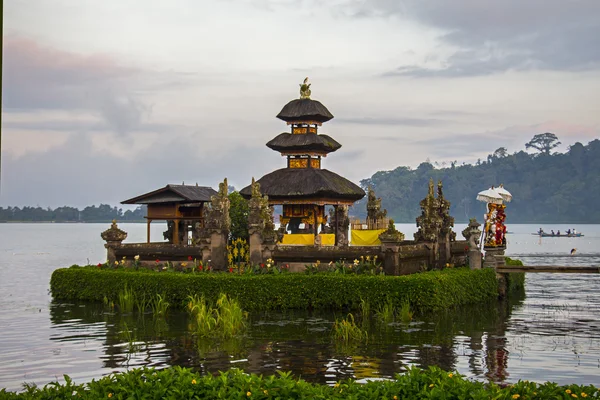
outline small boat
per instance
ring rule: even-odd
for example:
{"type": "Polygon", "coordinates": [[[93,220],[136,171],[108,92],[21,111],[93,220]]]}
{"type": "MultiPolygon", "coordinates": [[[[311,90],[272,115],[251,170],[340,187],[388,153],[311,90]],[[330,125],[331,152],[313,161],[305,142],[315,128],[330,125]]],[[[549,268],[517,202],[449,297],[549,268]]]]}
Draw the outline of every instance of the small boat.
{"type": "Polygon", "coordinates": [[[532,233],[532,235],[534,235],[542,237],[582,237],[585,235],[581,233],[577,233],[573,234],[573,233],[568,234],[564,233],[558,234],[555,233],[555,234],[544,232],[540,233],[532,233]]]}

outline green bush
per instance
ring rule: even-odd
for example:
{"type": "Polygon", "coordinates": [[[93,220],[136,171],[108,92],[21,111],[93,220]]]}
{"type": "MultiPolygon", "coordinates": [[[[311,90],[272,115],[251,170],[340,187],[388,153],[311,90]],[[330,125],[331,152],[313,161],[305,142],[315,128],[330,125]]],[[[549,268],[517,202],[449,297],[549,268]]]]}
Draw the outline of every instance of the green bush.
{"type": "Polygon", "coordinates": [[[154,297],[156,293],[164,293],[166,301],[174,307],[185,307],[189,295],[203,295],[207,301],[215,302],[220,292],[237,299],[244,310],[279,309],[359,309],[361,299],[367,302],[375,309],[390,299],[395,308],[399,308],[408,300],[411,308],[417,311],[448,308],[465,304],[480,303],[497,298],[497,281],[493,269],[470,270],[466,268],[455,268],[403,276],[324,274],[284,274],[266,275],[217,273],[209,274],[186,274],[171,272],[159,272],[126,270],[113,270],[74,266],[53,271],[50,284],[53,297],[57,299],[70,300],[103,301],[105,297],[110,301],[118,298],[118,294],[126,286],[140,296],[144,294],[147,298],[154,297]]]}
{"type": "Polygon", "coordinates": [[[331,386],[311,383],[293,377],[288,373],[278,371],[278,376],[261,376],[234,369],[216,376],[208,375],[203,376],[183,367],[172,367],[162,370],[145,368],[109,375],[85,384],[75,385],[67,375],[64,384],[52,383],[40,388],[26,384],[24,393],[17,393],[0,390],[0,398],[7,399],[155,399],[317,399],[503,399],[558,399],[587,398],[598,399],[598,389],[593,386],[576,385],[560,386],[553,383],[540,384],[524,381],[502,388],[495,384],[468,380],[459,374],[446,372],[436,367],[424,371],[412,366],[405,374],[397,374],[393,380],[376,381],[360,384],[352,380],[340,381],[331,386]]]}

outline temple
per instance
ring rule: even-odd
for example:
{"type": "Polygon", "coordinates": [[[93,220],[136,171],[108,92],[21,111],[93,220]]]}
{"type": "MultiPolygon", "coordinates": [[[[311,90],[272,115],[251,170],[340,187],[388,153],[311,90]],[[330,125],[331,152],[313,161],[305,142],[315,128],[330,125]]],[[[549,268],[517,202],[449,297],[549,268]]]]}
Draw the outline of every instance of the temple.
{"type": "MultiPolygon", "coordinates": [[[[334,117],[321,102],[310,98],[310,83],[306,79],[300,86],[300,98],[291,101],[284,106],[276,117],[290,125],[290,131],[281,133],[266,144],[270,148],[278,152],[286,158],[286,167],[272,172],[257,180],[262,194],[268,196],[269,206],[282,205],[283,212],[279,219],[282,233],[281,244],[314,244],[348,246],[348,207],[366,195],[360,187],[343,177],[322,167],[323,159],[329,154],[341,148],[341,144],[329,136],[317,132],[323,124],[334,117]],[[327,227],[328,217],[324,211],[327,205],[333,206],[332,220],[327,227]]],[[[252,195],[252,186],[247,186],[239,192],[248,200],[252,195]]]]}
{"type": "MultiPolygon", "coordinates": [[[[300,98],[292,100],[283,107],[277,116],[289,126],[289,131],[279,134],[265,144],[271,149],[280,153],[286,160],[285,167],[269,173],[241,190],[240,194],[248,201],[248,239],[244,262],[254,266],[269,262],[289,265],[300,271],[308,264],[333,263],[341,260],[376,259],[381,263],[380,270],[388,275],[402,275],[467,263],[473,268],[481,268],[481,255],[478,241],[480,233],[479,225],[474,219],[463,233],[465,240],[457,240],[453,231],[454,221],[449,212],[450,204],[444,196],[441,181],[436,187],[431,179],[427,194],[420,204],[421,214],[416,220],[418,230],[412,240],[407,240],[387,214],[373,188],[369,188],[366,221],[356,220],[350,224],[347,208],[366,195],[364,190],[349,180],[323,167],[324,158],[341,148],[341,144],[329,136],[318,132],[322,125],[334,117],[321,102],[311,99],[310,83],[305,80],[300,86],[300,98]],[[276,229],[273,213],[275,205],[281,205],[280,226],[276,229]]],[[[127,200],[122,204],[148,204],[148,236],[145,243],[122,243],[128,235],[115,224],[101,234],[106,243],[108,265],[126,261],[136,259],[135,264],[156,268],[161,262],[187,269],[189,261],[216,270],[225,271],[232,268],[235,251],[230,252],[231,230],[230,207],[227,178],[216,191],[209,187],[185,185],[170,185],[127,200]],[[163,233],[165,241],[150,241],[150,223],[156,220],[167,221],[167,231],[163,233]]],[[[488,257],[495,262],[502,262],[502,255],[488,257]]]]}

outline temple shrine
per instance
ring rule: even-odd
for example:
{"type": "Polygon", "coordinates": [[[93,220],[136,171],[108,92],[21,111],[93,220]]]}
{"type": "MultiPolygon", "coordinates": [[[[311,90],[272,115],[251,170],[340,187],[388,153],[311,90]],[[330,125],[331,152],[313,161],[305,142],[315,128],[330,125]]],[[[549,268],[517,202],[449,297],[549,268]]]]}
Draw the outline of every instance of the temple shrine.
{"type": "MultiPolygon", "coordinates": [[[[323,158],[341,148],[341,144],[329,136],[317,132],[323,124],[334,117],[321,102],[310,98],[311,92],[307,77],[300,87],[300,98],[292,100],[284,106],[277,116],[290,127],[290,131],[282,133],[269,141],[266,146],[286,157],[286,167],[269,173],[258,180],[260,192],[268,197],[269,206],[282,205],[283,211],[279,218],[282,236],[281,244],[327,245],[348,246],[348,207],[365,196],[365,192],[360,187],[343,177],[322,167],[323,158]],[[325,206],[333,206],[333,213],[327,227],[328,217],[325,212],[325,206]]],[[[252,187],[248,186],[240,191],[241,195],[248,199],[252,197],[252,187]]]]}

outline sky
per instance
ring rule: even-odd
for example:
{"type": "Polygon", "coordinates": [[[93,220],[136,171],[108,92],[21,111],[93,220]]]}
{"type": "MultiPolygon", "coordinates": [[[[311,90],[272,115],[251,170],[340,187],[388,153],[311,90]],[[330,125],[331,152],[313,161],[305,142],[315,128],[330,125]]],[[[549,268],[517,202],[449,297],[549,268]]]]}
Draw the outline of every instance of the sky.
{"type": "Polygon", "coordinates": [[[226,177],[238,190],[271,171],[285,166],[285,159],[264,144],[289,127],[275,117],[286,103],[299,97],[299,84],[309,76],[313,99],[321,101],[336,117],[318,130],[339,141],[343,147],[323,160],[323,166],[357,183],[378,171],[404,166],[417,167],[422,161],[472,163],[505,146],[510,153],[525,150],[524,145],[536,134],[552,132],[562,141],[561,152],[577,141],[586,144],[600,136],[600,1],[596,0],[199,0],[39,0],[4,1],[0,206],[82,207],[102,203],[113,204],[174,182],[216,187],[226,177]]]}

